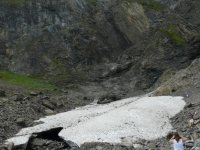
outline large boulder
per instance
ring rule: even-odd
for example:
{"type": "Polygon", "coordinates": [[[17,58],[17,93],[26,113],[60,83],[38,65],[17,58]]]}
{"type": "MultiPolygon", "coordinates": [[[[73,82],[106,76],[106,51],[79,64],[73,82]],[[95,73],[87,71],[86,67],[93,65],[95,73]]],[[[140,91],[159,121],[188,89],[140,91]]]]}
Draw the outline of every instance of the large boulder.
{"type": "Polygon", "coordinates": [[[140,38],[143,34],[144,32],[148,30],[149,26],[149,21],[147,17],[144,12],[143,6],[139,4],[134,2],[122,1],[123,2],[119,2],[119,3],[115,8],[114,6],[113,13],[115,23],[121,32],[125,35],[127,39],[133,43],[136,43],[140,38]]]}

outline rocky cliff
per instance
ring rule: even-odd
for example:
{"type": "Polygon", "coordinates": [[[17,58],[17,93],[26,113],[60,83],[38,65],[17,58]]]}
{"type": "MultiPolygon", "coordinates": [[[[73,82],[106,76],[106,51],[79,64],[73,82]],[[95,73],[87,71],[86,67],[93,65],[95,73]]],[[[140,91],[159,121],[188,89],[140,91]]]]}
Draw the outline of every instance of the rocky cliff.
{"type": "Polygon", "coordinates": [[[134,87],[138,89],[147,89],[153,86],[162,73],[169,69],[173,71],[187,66],[194,59],[200,55],[199,49],[199,19],[197,15],[199,11],[199,2],[194,0],[192,1],[168,1],[164,0],[156,1],[152,0],[148,1],[126,0],[122,1],[116,0],[106,1],[108,0],[61,0],[57,1],[49,0],[21,0],[13,1],[10,0],[6,1],[1,1],[0,10],[0,68],[19,73],[28,74],[45,77],[57,83],[67,83],[70,81],[81,81],[84,79],[97,79],[117,65],[123,65],[130,62],[133,64],[128,69],[130,70],[128,75],[134,87]]]}

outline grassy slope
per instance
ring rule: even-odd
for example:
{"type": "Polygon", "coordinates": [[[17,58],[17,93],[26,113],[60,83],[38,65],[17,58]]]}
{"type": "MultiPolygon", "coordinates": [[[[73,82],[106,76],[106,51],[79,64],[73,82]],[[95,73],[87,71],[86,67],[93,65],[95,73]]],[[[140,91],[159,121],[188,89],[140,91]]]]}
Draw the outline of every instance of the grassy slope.
{"type": "Polygon", "coordinates": [[[7,71],[0,71],[0,80],[4,81],[5,82],[10,84],[17,85],[32,89],[51,89],[55,88],[55,86],[43,80],[34,78],[30,76],[19,74],[14,73],[7,71]]]}

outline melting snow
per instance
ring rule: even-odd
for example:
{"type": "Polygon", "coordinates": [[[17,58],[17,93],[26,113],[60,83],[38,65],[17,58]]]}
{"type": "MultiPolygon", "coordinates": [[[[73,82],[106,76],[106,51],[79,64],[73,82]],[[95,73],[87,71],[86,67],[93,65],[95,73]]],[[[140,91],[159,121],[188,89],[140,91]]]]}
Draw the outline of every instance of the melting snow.
{"type": "Polygon", "coordinates": [[[169,96],[153,97],[143,96],[145,97],[135,97],[126,99],[108,104],[104,105],[99,105],[95,104],[82,107],[78,108],[74,110],[40,119],[35,122],[45,122],[36,126],[23,129],[13,138],[7,140],[8,142],[12,142],[17,145],[25,144],[33,133],[37,133],[58,127],[63,127],[63,130],[59,134],[59,136],[66,140],[69,140],[74,142],[80,146],[82,144],[86,142],[100,142],[117,143],[121,143],[124,139],[128,139],[132,141],[136,140],[138,138],[149,140],[155,139],[166,135],[172,128],[170,122],[170,118],[177,114],[184,108],[185,102],[183,101],[183,97],[173,97],[169,96]]]}

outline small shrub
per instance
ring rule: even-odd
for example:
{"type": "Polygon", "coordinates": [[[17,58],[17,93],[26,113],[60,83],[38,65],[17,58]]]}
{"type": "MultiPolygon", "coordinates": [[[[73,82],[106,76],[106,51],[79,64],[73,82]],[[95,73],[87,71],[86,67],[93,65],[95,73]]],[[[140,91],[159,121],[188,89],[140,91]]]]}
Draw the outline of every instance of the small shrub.
{"type": "Polygon", "coordinates": [[[186,41],[184,37],[178,32],[176,26],[174,25],[168,25],[167,28],[161,29],[160,28],[160,32],[161,32],[167,36],[173,43],[180,45],[185,43],[186,41]]]}

